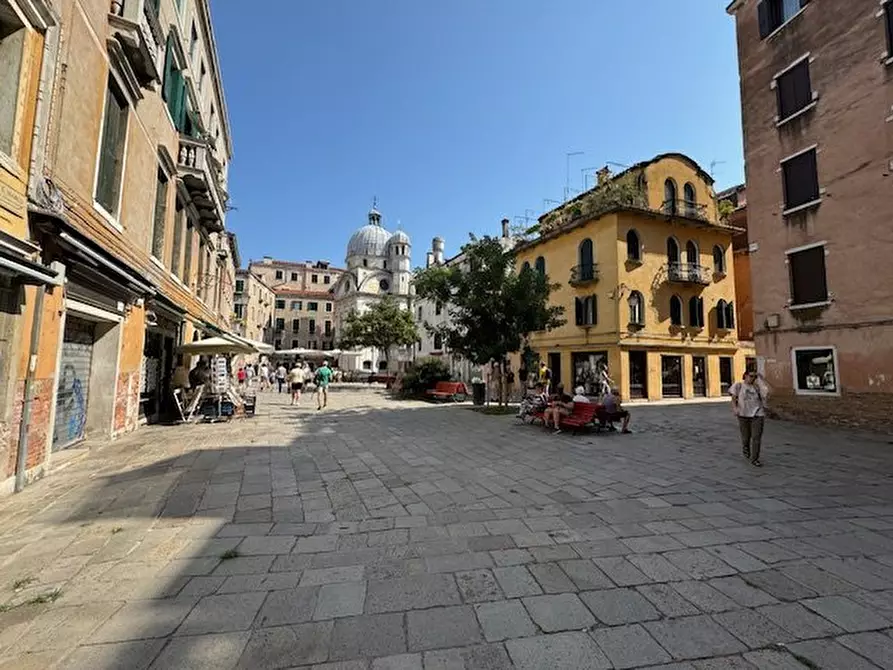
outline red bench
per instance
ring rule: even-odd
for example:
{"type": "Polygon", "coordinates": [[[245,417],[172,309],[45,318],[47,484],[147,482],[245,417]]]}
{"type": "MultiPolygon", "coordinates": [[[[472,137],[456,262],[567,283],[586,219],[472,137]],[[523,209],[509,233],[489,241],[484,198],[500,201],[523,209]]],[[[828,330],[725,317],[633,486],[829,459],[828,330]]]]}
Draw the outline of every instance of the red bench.
{"type": "MultiPolygon", "coordinates": [[[[598,413],[602,406],[596,403],[589,403],[575,402],[573,410],[569,415],[561,416],[560,423],[561,428],[569,428],[576,432],[579,428],[584,428],[597,423],[598,413]]],[[[534,420],[545,421],[544,413],[541,411],[533,414],[534,420]]]]}
{"type": "Polygon", "coordinates": [[[435,387],[426,391],[426,395],[435,399],[442,400],[452,400],[456,402],[461,402],[467,399],[468,393],[467,389],[464,383],[458,382],[441,381],[436,383],[435,387]]]}

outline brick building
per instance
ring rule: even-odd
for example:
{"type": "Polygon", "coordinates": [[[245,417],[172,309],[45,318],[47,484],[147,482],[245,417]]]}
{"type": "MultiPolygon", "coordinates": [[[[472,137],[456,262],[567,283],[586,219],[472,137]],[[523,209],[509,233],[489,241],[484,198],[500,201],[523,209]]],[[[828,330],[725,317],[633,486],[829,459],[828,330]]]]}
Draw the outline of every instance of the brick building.
{"type": "Polygon", "coordinates": [[[262,260],[249,263],[249,271],[257,276],[272,289],[275,295],[273,318],[273,329],[272,343],[276,349],[293,349],[298,348],[327,350],[333,348],[335,336],[335,298],[332,290],[345,270],[333,267],[327,261],[297,262],[275,260],[265,256],[262,260]]]}
{"type": "Polygon", "coordinates": [[[9,280],[1,328],[18,369],[3,355],[4,430],[0,431],[0,491],[11,489],[11,475],[17,470],[23,480],[41,475],[55,452],[88,437],[112,437],[159,417],[170,408],[173,371],[178,362],[178,344],[229,330],[238,251],[234,238],[225,231],[227,166],[232,156],[230,134],[208,0],[0,0],[0,173],[18,174],[16,192],[13,222],[3,213],[3,232],[21,238],[33,257],[16,265],[38,288],[21,289],[22,280],[9,280]],[[14,124],[11,143],[3,141],[10,118],[14,124]],[[25,440],[19,440],[19,426],[25,424],[25,440]]]}
{"type": "Polygon", "coordinates": [[[888,425],[893,403],[893,272],[889,260],[893,254],[893,174],[893,3],[888,0],[735,0],[727,9],[736,19],[742,104],[755,339],[759,362],[776,391],[775,406],[783,413],[888,425]]]}

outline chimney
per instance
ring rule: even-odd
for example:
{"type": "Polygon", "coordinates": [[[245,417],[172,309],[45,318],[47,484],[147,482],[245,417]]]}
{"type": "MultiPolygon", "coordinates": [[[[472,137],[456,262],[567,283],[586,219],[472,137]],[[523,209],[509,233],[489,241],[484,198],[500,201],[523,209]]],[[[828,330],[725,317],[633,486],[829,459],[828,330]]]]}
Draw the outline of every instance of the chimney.
{"type": "Polygon", "coordinates": [[[432,242],[432,248],[434,263],[438,265],[442,265],[444,261],[444,242],[443,238],[439,237],[435,237],[432,242]]]}
{"type": "Polygon", "coordinates": [[[509,238],[509,223],[510,223],[508,218],[503,218],[501,221],[502,238],[506,239],[509,238]]]}
{"type": "Polygon", "coordinates": [[[428,251],[426,254],[426,268],[432,266],[434,262],[434,256],[433,251],[428,251]]]}
{"type": "Polygon", "coordinates": [[[597,171],[597,185],[601,186],[608,182],[612,175],[610,168],[607,165],[601,169],[597,171]]]}

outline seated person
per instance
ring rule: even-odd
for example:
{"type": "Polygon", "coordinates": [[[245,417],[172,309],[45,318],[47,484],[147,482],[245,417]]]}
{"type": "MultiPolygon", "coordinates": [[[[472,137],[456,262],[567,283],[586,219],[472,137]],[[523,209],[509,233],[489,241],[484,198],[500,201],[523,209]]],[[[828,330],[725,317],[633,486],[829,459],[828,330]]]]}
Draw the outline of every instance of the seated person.
{"type": "Polygon", "coordinates": [[[577,386],[575,389],[575,394],[571,400],[575,403],[590,403],[589,398],[585,394],[585,388],[582,386],[577,386]]]}
{"type": "Polygon", "coordinates": [[[545,392],[545,386],[541,383],[537,383],[535,387],[536,395],[528,395],[522,398],[519,409],[518,418],[524,419],[532,414],[545,409],[548,404],[548,398],[545,392]]]}
{"type": "Polygon", "coordinates": [[[570,415],[573,410],[573,401],[572,397],[565,393],[562,385],[557,386],[557,392],[550,403],[549,407],[544,411],[544,426],[548,428],[550,418],[552,419],[555,434],[561,433],[560,424],[561,417],[570,415]]]}
{"type": "Polygon", "coordinates": [[[613,421],[622,420],[622,428],[621,432],[626,434],[631,432],[628,428],[630,421],[630,413],[622,408],[619,391],[615,386],[606,394],[602,400],[603,409],[599,413],[600,420],[604,423],[608,423],[613,430],[613,421]]]}

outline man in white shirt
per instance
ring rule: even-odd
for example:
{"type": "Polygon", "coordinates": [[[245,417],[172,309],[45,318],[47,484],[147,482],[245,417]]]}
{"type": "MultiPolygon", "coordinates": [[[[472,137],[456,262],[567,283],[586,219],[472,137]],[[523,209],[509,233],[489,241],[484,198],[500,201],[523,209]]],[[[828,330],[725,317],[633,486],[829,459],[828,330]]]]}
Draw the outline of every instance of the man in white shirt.
{"type": "Polygon", "coordinates": [[[276,370],[276,377],[278,389],[278,393],[282,393],[283,387],[285,383],[288,372],[284,364],[280,363],[280,364],[276,370]]]}
{"type": "Polygon", "coordinates": [[[757,467],[763,466],[760,460],[761,440],[764,426],[766,405],[769,393],[768,385],[752,370],[747,370],[744,375],[743,380],[732,385],[729,391],[732,401],[733,410],[738,419],[742,442],[742,450],[744,457],[749,459],[752,464],[757,467]]]}
{"type": "Polygon", "coordinates": [[[585,390],[583,386],[579,386],[575,388],[575,394],[572,399],[574,403],[588,403],[590,402],[589,398],[585,394],[585,390]]]}

